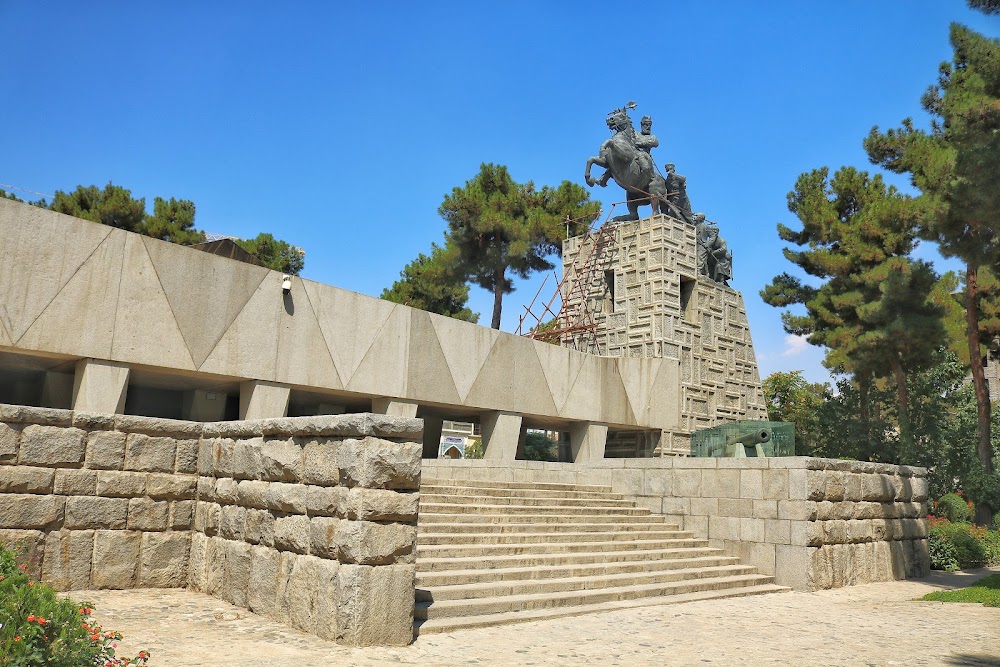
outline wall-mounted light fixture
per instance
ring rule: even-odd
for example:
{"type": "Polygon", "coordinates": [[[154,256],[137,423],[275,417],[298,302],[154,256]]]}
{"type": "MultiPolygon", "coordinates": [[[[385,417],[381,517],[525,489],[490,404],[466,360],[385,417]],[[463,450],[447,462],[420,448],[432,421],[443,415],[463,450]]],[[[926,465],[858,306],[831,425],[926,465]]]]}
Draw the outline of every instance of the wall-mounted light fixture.
{"type": "Polygon", "coordinates": [[[285,295],[289,294],[291,289],[291,275],[283,275],[282,282],[282,290],[285,295]]]}

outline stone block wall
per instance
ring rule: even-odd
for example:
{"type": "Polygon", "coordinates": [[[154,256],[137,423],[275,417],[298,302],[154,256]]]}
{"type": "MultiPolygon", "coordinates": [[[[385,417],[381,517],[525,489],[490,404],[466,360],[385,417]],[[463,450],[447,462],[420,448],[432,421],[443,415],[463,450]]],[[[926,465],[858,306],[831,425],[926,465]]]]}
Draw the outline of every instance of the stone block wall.
{"type": "Polygon", "coordinates": [[[468,479],[605,485],[657,513],[673,517],[680,526],[771,576],[779,583],[802,591],[923,576],[930,570],[927,543],[927,481],[925,468],[804,457],[744,458],[672,458],[604,460],[581,465],[519,461],[502,469],[485,461],[425,461],[423,473],[427,479],[468,479]]]}
{"type": "Polygon", "coordinates": [[[0,542],[20,549],[32,575],[62,590],[92,588],[185,587],[203,591],[323,637],[351,645],[408,644],[412,639],[414,567],[422,421],[381,415],[348,415],[204,423],[0,405],[0,542]]]}

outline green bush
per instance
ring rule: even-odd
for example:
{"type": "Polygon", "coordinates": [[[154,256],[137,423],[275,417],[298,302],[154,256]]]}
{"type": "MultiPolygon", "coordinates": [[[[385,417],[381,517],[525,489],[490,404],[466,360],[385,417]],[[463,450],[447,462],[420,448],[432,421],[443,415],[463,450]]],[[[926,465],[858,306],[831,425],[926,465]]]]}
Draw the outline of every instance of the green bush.
{"type": "Polygon", "coordinates": [[[935,515],[947,519],[953,523],[970,521],[971,514],[966,500],[960,496],[954,493],[948,493],[941,497],[935,504],[935,515]]]}
{"type": "Polygon", "coordinates": [[[115,644],[122,637],[118,632],[108,631],[90,621],[91,606],[57,596],[56,592],[46,584],[31,580],[24,572],[25,566],[16,564],[14,553],[0,546],[0,667],[87,667],[94,666],[147,665],[148,653],[144,651],[134,658],[115,658],[115,644]]]}
{"type": "Polygon", "coordinates": [[[932,570],[955,571],[960,569],[957,552],[954,544],[946,540],[939,534],[932,531],[928,537],[928,544],[932,570]]]}

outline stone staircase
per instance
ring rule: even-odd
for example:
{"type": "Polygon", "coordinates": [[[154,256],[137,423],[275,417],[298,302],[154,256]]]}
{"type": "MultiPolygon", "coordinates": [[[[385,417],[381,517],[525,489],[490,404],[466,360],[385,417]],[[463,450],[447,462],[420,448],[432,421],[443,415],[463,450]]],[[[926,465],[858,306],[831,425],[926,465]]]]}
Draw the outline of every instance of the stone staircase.
{"type": "Polygon", "coordinates": [[[416,562],[415,634],[419,634],[552,618],[629,607],[785,591],[789,589],[774,585],[772,577],[759,574],[700,539],[614,493],[608,487],[559,484],[423,480],[421,485],[416,562]]]}

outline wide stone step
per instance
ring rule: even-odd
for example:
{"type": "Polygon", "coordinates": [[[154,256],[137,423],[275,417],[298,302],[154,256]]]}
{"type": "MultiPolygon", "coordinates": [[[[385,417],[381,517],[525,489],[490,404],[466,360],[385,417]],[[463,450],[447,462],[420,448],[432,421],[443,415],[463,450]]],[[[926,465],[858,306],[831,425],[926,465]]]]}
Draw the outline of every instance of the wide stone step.
{"type": "Polygon", "coordinates": [[[462,523],[488,525],[486,524],[503,525],[532,524],[548,523],[555,524],[586,523],[636,524],[653,523],[665,523],[669,520],[665,516],[648,514],[644,515],[598,514],[535,514],[529,513],[513,515],[501,514],[465,514],[421,511],[418,518],[418,527],[441,523],[456,524],[462,523]]]}
{"type": "Polygon", "coordinates": [[[720,549],[705,546],[648,550],[628,550],[604,552],[567,553],[541,554],[535,553],[523,554],[450,557],[446,556],[432,557],[425,556],[417,559],[416,565],[418,572],[438,572],[454,570],[530,567],[581,564],[588,564],[645,561],[649,560],[687,558],[719,555],[720,549]]]}
{"type": "Polygon", "coordinates": [[[513,489],[509,488],[491,488],[467,486],[442,486],[421,484],[420,489],[421,494],[460,495],[471,495],[489,497],[516,497],[525,496],[545,498],[571,498],[575,499],[594,498],[600,498],[620,500],[624,499],[624,495],[605,491],[577,491],[549,490],[534,488],[513,489]]]}
{"type": "Polygon", "coordinates": [[[626,542],[640,540],[693,539],[694,535],[690,532],[666,529],[653,531],[630,531],[606,530],[602,532],[571,532],[499,533],[490,532],[468,533],[418,533],[417,547],[438,545],[521,544],[552,542],[554,537],[558,535],[558,541],[583,543],[602,542],[626,542]]]}
{"type": "Polygon", "coordinates": [[[416,546],[416,559],[477,556],[491,556],[529,554],[600,553],[608,551],[651,551],[672,548],[706,546],[708,540],[692,538],[673,538],[675,539],[637,540],[604,543],[598,542],[553,542],[506,544],[445,545],[437,546],[416,546]]]}
{"type": "Polygon", "coordinates": [[[560,491],[578,491],[596,493],[612,493],[611,487],[598,485],[584,485],[565,483],[506,482],[498,482],[463,480],[444,480],[429,478],[421,480],[421,490],[425,486],[442,486],[446,487],[461,486],[476,488],[513,490],[520,489],[560,491]]]}
{"type": "Polygon", "coordinates": [[[674,604],[714,599],[785,592],[790,589],[772,584],[762,584],[723,589],[697,591],[689,593],[640,598],[585,605],[554,607],[510,612],[417,620],[414,624],[414,634],[419,635],[534,621],[539,621],[565,617],[648,606],[674,604]]]}
{"type": "MultiPolygon", "coordinates": [[[[496,534],[519,533],[542,533],[551,534],[593,532],[606,532],[613,528],[616,531],[638,532],[649,531],[679,530],[678,524],[650,521],[639,523],[585,523],[581,522],[567,523],[544,522],[538,523],[486,523],[482,522],[454,523],[431,523],[418,526],[418,535],[429,534],[470,534],[489,533],[496,534]]],[[[658,518],[651,515],[650,519],[658,518]]]]}
{"type": "MultiPolygon", "coordinates": [[[[647,560],[612,562],[579,563],[560,565],[552,565],[485,569],[479,568],[463,570],[417,571],[415,580],[417,587],[430,587],[502,581],[513,581],[573,577],[583,577],[638,572],[651,572],[692,568],[699,568],[738,564],[739,558],[721,555],[701,556],[662,558],[655,560],[647,560]]],[[[470,564],[478,566],[478,559],[470,564]]],[[[700,550],[689,550],[696,553],[700,550]]]]}
{"type": "Polygon", "coordinates": [[[772,577],[754,574],[740,574],[730,576],[710,577],[632,586],[611,587],[591,590],[537,593],[477,599],[460,599],[415,603],[415,618],[420,620],[501,613],[566,606],[589,605],[648,597],[663,596],[768,584],[772,583],[772,577]]]}
{"type": "Polygon", "coordinates": [[[629,516],[648,516],[652,513],[648,509],[633,507],[611,508],[596,506],[568,506],[562,505],[552,506],[512,505],[461,505],[449,503],[425,503],[421,500],[420,507],[420,512],[439,513],[456,513],[496,515],[509,514],[543,514],[629,516]]]}
{"type": "Polygon", "coordinates": [[[419,503],[421,507],[434,504],[507,506],[511,505],[526,506],[547,506],[609,508],[636,508],[635,502],[622,499],[610,499],[594,495],[586,498],[573,498],[561,497],[557,499],[553,498],[519,495],[514,497],[446,494],[428,494],[421,491],[419,503]]]}
{"type": "Polygon", "coordinates": [[[557,593],[637,586],[700,579],[753,574],[754,568],[745,565],[732,564],[710,567],[642,572],[631,572],[590,576],[580,576],[534,580],[498,581],[447,585],[416,589],[416,602],[436,602],[446,600],[476,599],[548,593],[557,593]]]}

